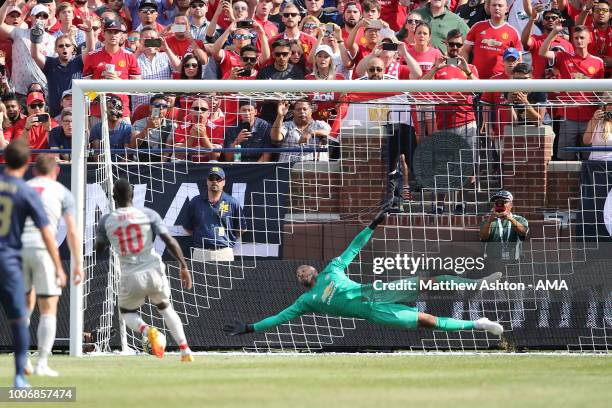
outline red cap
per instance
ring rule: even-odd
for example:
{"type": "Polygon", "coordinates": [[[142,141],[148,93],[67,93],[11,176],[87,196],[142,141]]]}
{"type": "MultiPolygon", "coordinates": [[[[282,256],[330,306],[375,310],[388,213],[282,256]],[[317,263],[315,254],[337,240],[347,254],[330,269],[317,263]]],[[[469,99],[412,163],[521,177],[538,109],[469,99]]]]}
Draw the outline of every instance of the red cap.
{"type": "Polygon", "coordinates": [[[45,99],[43,93],[39,92],[32,92],[27,95],[27,97],[26,104],[29,105],[36,101],[40,101],[44,103],[45,101],[45,99]]]}
{"type": "Polygon", "coordinates": [[[345,11],[349,6],[353,6],[355,7],[359,10],[362,15],[363,13],[362,7],[360,3],[356,1],[349,1],[345,6],[345,11]]]}

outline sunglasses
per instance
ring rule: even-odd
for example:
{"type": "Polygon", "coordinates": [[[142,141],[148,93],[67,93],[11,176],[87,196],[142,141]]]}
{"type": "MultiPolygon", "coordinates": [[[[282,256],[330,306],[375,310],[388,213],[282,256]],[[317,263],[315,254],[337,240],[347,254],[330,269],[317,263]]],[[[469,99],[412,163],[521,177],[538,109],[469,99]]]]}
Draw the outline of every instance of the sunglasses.
{"type": "Polygon", "coordinates": [[[313,23],[307,23],[303,25],[303,28],[306,29],[314,29],[318,27],[317,24],[313,23]]]}
{"type": "Polygon", "coordinates": [[[40,13],[35,16],[36,19],[48,19],[49,17],[49,15],[45,13],[40,13]]]}
{"type": "Polygon", "coordinates": [[[406,22],[408,24],[417,24],[423,20],[415,19],[407,19],[406,22]]]}
{"type": "Polygon", "coordinates": [[[34,103],[29,105],[28,105],[30,109],[35,109],[39,108],[40,109],[44,108],[44,104],[42,103],[34,103]]]}
{"type": "Polygon", "coordinates": [[[220,181],[224,179],[218,176],[216,176],[212,175],[214,176],[209,176],[208,179],[210,181],[220,181]]]}
{"type": "Polygon", "coordinates": [[[157,10],[152,8],[144,8],[146,9],[142,9],[139,11],[145,14],[152,14],[157,12],[157,10]]]}
{"type": "Polygon", "coordinates": [[[609,12],[609,9],[597,8],[596,10],[594,7],[593,12],[596,13],[605,14],[609,12]]]}
{"type": "Polygon", "coordinates": [[[251,39],[251,35],[249,34],[235,34],[234,37],[235,39],[240,40],[249,40],[251,39]]]}
{"type": "Polygon", "coordinates": [[[151,106],[157,108],[168,108],[169,106],[168,104],[164,103],[154,102],[156,103],[151,103],[151,106]]]}
{"type": "Polygon", "coordinates": [[[257,62],[257,57],[242,57],[242,60],[246,63],[253,63],[257,62]]]}
{"type": "Polygon", "coordinates": [[[205,7],[207,5],[203,3],[193,3],[195,4],[191,4],[190,6],[192,9],[201,8],[205,7]]]}
{"type": "Polygon", "coordinates": [[[62,48],[68,48],[72,47],[72,44],[58,44],[57,47],[61,49],[62,48]]]}
{"type": "Polygon", "coordinates": [[[274,55],[277,57],[285,57],[289,56],[290,53],[288,52],[274,52],[274,55]]]}
{"type": "Polygon", "coordinates": [[[201,112],[205,112],[209,111],[209,108],[200,106],[193,106],[191,109],[194,111],[201,112]]]}
{"type": "Polygon", "coordinates": [[[189,63],[184,65],[184,68],[196,68],[200,65],[196,63],[189,63]]]}
{"type": "Polygon", "coordinates": [[[283,13],[283,17],[288,18],[292,17],[296,17],[300,14],[298,13],[283,13]]]}
{"type": "Polygon", "coordinates": [[[452,42],[448,42],[448,47],[451,48],[461,48],[464,44],[462,43],[452,42]]]}
{"type": "Polygon", "coordinates": [[[559,17],[554,15],[549,15],[551,16],[545,16],[544,15],[543,20],[548,21],[555,21],[559,19],[559,17]]]}
{"type": "Polygon", "coordinates": [[[236,11],[248,11],[248,8],[246,7],[233,7],[233,10],[236,11]]]}
{"type": "Polygon", "coordinates": [[[372,67],[368,68],[368,72],[383,72],[384,70],[384,68],[376,66],[374,67],[372,67]]]}

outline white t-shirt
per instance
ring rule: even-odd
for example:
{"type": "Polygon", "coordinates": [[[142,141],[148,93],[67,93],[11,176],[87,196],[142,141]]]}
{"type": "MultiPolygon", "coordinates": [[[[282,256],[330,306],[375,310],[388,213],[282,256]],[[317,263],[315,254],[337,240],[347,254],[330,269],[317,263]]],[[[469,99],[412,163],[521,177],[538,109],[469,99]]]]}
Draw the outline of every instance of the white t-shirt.
{"type": "MultiPolygon", "coordinates": [[[[25,95],[27,92],[27,88],[30,84],[35,82],[41,84],[46,92],[47,88],[47,82],[46,77],[31,56],[30,51],[31,47],[30,34],[30,29],[19,28],[17,27],[11,31],[10,37],[13,41],[12,50],[12,80],[14,84],[16,93],[25,95]]],[[[55,48],[55,38],[46,31],[43,36],[43,40],[41,44],[41,53],[47,57],[56,57],[55,48]]]]}
{"type": "MultiPolygon", "coordinates": [[[[591,144],[594,147],[603,146],[607,146],[612,148],[612,137],[611,135],[607,141],[603,139],[604,128],[602,120],[596,126],[593,133],[591,144]]],[[[589,158],[590,160],[611,161],[612,159],[612,151],[592,151],[589,158]]]]}

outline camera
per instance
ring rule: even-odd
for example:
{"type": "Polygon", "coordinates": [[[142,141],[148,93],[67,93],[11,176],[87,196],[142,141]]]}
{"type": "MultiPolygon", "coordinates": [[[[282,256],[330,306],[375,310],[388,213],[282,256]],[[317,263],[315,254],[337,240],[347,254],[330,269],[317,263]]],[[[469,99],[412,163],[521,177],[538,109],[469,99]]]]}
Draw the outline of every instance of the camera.
{"type": "Polygon", "coordinates": [[[606,121],[612,121],[612,111],[605,111],[607,112],[603,112],[603,119],[606,121]]]}
{"type": "Polygon", "coordinates": [[[382,50],[385,51],[397,51],[398,49],[398,44],[396,43],[392,43],[386,42],[382,44],[382,50]]]}
{"type": "Polygon", "coordinates": [[[252,69],[249,67],[245,67],[239,72],[238,76],[241,77],[248,77],[252,75],[252,69]]]}
{"type": "Polygon", "coordinates": [[[40,114],[36,115],[36,121],[40,123],[44,123],[49,121],[50,119],[50,117],[48,113],[42,113],[44,114],[40,114]]]}
{"type": "Polygon", "coordinates": [[[243,20],[237,22],[236,27],[242,29],[251,29],[253,26],[253,20],[243,20]]]}
{"type": "Polygon", "coordinates": [[[31,28],[30,33],[30,38],[31,42],[35,44],[39,44],[42,43],[43,37],[45,31],[44,28],[44,24],[41,20],[37,20],[33,27],[31,28]]]}
{"type": "Polygon", "coordinates": [[[246,130],[244,131],[250,132],[251,130],[251,126],[249,122],[241,122],[239,126],[240,131],[241,130],[246,130]]]}
{"type": "Polygon", "coordinates": [[[157,107],[153,107],[151,110],[151,117],[156,118],[160,118],[161,116],[161,109],[157,107]]]}

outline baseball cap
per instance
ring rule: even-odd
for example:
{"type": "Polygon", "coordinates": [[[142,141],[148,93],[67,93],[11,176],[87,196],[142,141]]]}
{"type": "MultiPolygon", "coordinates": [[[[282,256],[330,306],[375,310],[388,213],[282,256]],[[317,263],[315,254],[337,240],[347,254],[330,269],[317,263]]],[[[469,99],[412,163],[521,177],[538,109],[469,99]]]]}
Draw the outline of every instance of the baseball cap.
{"type": "Polygon", "coordinates": [[[361,13],[363,13],[361,4],[359,2],[351,1],[347,3],[345,7],[345,10],[349,8],[349,7],[353,7],[357,8],[360,12],[361,13]]]}
{"type": "Polygon", "coordinates": [[[69,96],[72,96],[72,90],[70,89],[66,90],[62,93],[61,99],[63,100],[65,97],[69,96]]]}
{"type": "Polygon", "coordinates": [[[141,0],[138,7],[139,10],[145,8],[153,8],[157,10],[158,9],[158,5],[156,1],[152,0],[141,0]]]}
{"type": "Polygon", "coordinates": [[[208,174],[208,177],[215,175],[223,179],[225,179],[225,174],[224,170],[220,167],[219,167],[216,166],[211,168],[208,174]]]}
{"type": "Polygon", "coordinates": [[[29,105],[36,101],[40,101],[44,103],[45,101],[45,99],[43,93],[39,92],[32,92],[27,95],[26,104],[29,105]]]}
{"type": "Polygon", "coordinates": [[[513,200],[513,195],[508,191],[504,190],[500,190],[492,195],[490,199],[491,203],[498,200],[502,200],[512,202],[513,200]]]}
{"type": "Polygon", "coordinates": [[[329,45],[321,44],[316,48],[315,54],[316,56],[319,52],[323,52],[327,53],[330,57],[334,55],[332,48],[329,45]]]}
{"type": "Polygon", "coordinates": [[[519,59],[520,55],[520,53],[516,48],[510,47],[505,50],[503,54],[503,60],[505,60],[510,57],[512,57],[516,59],[519,59]]]}
{"type": "Polygon", "coordinates": [[[123,32],[127,32],[126,28],[123,24],[116,20],[110,19],[105,19],[103,25],[104,30],[115,30],[123,32]]]}
{"type": "Polygon", "coordinates": [[[35,16],[41,13],[51,14],[50,13],[49,8],[44,5],[40,4],[37,4],[37,5],[33,7],[30,14],[33,16],[35,16]]]}
{"type": "Polygon", "coordinates": [[[18,7],[16,6],[12,6],[14,7],[9,8],[7,12],[7,15],[14,12],[18,12],[20,15],[24,15],[23,14],[22,10],[18,7]]]}

